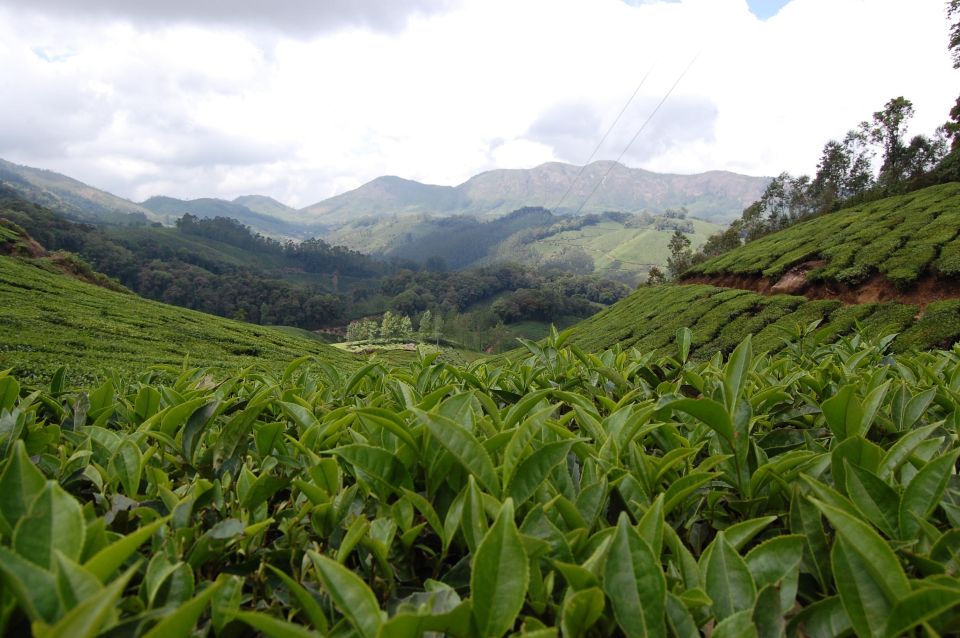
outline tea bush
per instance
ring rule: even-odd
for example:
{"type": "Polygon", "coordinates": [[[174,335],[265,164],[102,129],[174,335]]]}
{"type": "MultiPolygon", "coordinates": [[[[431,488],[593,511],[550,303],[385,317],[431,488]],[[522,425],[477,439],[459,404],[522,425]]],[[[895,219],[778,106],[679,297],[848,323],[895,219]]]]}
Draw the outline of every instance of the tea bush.
{"type": "Polygon", "coordinates": [[[87,390],[67,385],[61,370],[44,387],[30,387],[9,374],[0,375],[0,634],[48,636],[385,636],[700,636],[947,635],[960,631],[960,486],[957,481],[960,350],[890,355],[891,337],[873,341],[855,333],[827,346],[816,342],[816,322],[784,331],[792,335],[778,355],[756,354],[748,336],[729,355],[690,360],[694,333],[678,329],[669,352],[657,355],[633,349],[588,354],[561,335],[526,345],[527,356],[452,367],[428,353],[403,368],[371,363],[353,372],[306,356],[277,371],[215,378],[205,369],[187,370],[168,383],[151,374],[114,376],[87,390]]]}

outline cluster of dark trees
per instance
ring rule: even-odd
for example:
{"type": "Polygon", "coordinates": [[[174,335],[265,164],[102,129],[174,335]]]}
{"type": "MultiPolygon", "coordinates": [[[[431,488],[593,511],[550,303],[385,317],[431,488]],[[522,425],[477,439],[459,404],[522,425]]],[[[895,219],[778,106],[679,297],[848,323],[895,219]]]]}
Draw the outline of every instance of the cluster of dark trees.
{"type": "Polygon", "coordinates": [[[692,234],[696,231],[692,220],[663,218],[657,218],[653,226],[659,231],[667,231],[672,230],[676,232],[680,232],[686,234],[692,234]]]}
{"type": "Polygon", "coordinates": [[[380,288],[382,293],[391,297],[391,308],[400,313],[412,316],[429,309],[444,315],[465,311],[474,305],[504,293],[510,293],[494,303],[493,310],[506,323],[528,319],[549,321],[564,315],[587,316],[598,309],[597,304],[610,304],[629,294],[629,288],[623,284],[591,276],[540,270],[514,263],[502,263],[495,265],[457,272],[442,272],[403,270],[383,277],[380,288]]]}
{"type": "MultiPolygon", "coordinates": [[[[675,277],[692,264],[726,252],[756,238],[787,227],[812,216],[949,181],[960,181],[960,96],[949,112],[947,121],[930,136],[919,134],[907,139],[907,126],[914,113],[912,102],[901,96],[889,100],[882,109],[838,139],[831,140],[825,144],[813,178],[782,173],[771,182],[759,200],[750,205],[726,230],[712,235],[695,255],[678,237],[671,245],[670,273],[675,277]],[[879,170],[873,171],[877,155],[880,159],[879,170]]],[[[948,48],[955,68],[960,68],[960,0],[950,0],[947,4],[947,18],[951,22],[948,48]]]]}
{"type": "Polygon", "coordinates": [[[526,320],[555,321],[564,316],[587,317],[598,311],[601,307],[582,296],[567,297],[554,289],[536,289],[524,288],[515,291],[496,300],[491,307],[493,314],[504,323],[513,323],[526,320]]]}
{"type": "Polygon", "coordinates": [[[135,282],[128,286],[142,296],[174,305],[255,323],[287,325],[313,329],[337,323],[343,319],[347,306],[342,296],[297,286],[278,280],[267,279],[247,269],[217,274],[185,262],[153,260],[142,265],[135,282]]]}

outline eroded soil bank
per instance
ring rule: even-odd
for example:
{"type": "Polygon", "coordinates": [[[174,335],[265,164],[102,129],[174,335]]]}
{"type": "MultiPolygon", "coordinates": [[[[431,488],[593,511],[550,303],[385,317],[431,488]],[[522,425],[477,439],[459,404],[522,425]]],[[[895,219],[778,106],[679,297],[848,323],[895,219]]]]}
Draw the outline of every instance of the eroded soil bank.
{"type": "Polygon", "coordinates": [[[846,304],[857,304],[894,301],[923,307],[932,302],[960,298],[960,280],[927,275],[922,277],[905,289],[900,289],[878,272],[864,282],[853,285],[830,281],[809,281],[807,275],[810,271],[822,266],[822,262],[807,262],[793,268],[777,280],[757,275],[737,275],[733,274],[689,277],[682,281],[687,284],[701,283],[721,287],[744,289],[766,295],[782,294],[803,295],[810,299],[825,299],[838,300],[846,304]]]}

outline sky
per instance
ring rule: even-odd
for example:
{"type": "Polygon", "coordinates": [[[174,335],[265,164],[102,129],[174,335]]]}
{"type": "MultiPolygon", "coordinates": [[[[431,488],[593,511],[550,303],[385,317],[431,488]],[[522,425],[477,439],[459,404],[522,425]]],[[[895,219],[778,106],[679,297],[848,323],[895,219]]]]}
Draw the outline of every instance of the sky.
{"type": "Polygon", "coordinates": [[[628,166],[675,173],[727,170],[754,175],[814,172],[821,148],[901,94],[915,104],[911,133],[930,133],[946,119],[960,80],[948,57],[945,3],[940,0],[272,0],[0,0],[0,158],[61,172],[137,202],[159,194],[184,198],[264,194],[299,208],[356,187],[380,175],[394,175],[429,183],[455,185],[484,170],[530,167],[552,160],[582,165],[587,159],[621,159],[628,166]],[[597,145],[622,109],[624,113],[598,150],[597,145]]]}

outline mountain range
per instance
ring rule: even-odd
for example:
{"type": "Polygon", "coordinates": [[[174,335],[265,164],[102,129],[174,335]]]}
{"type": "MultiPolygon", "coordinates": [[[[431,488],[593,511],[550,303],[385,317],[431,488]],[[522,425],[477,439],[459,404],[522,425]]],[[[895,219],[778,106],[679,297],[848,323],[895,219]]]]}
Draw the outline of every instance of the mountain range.
{"type": "Polygon", "coordinates": [[[692,175],[660,174],[603,160],[581,167],[554,162],[527,169],[501,169],[484,172],[457,186],[430,185],[393,176],[381,176],[359,187],[298,210],[261,194],[239,197],[231,201],[215,198],[184,200],[158,195],[138,204],[55,172],[0,160],[0,182],[17,191],[22,197],[81,221],[120,224],[154,222],[169,224],[186,213],[201,217],[229,216],[260,232],[278,237],[299,238],[324,235],[335,228],[362,218],[379,218],[421,214],[436,216],[464,215],[499,216],[526,206],[542,206],[561,214],[611,211],[661,213],[668,209],[685,207],[690,215],[718,223],[727,223],[761,195],[770,178],[715,171],[692,175]]]}
{"type": "Polygon", "coordinates": [[[712,171],[695,175],[661,174],[608,161],[597,161],[582,167],[555,162],[546,163],[530,169],[500,169],[483,172],[456,186],[429,185],[393,176],[379,177],[353,190],[327,199],[303,209],[328,224],[350,221],[359,217],[416,214],[451,215],[455,214],[492,215],[504,214],[526,206],[542,206],[560,214],[614,211],[633,213],[663,213],[666,209],[685,207],[691,215],[717,222],[729,222],[762,194],[771,178],[749,176],[723,171],[712,171]]]}

